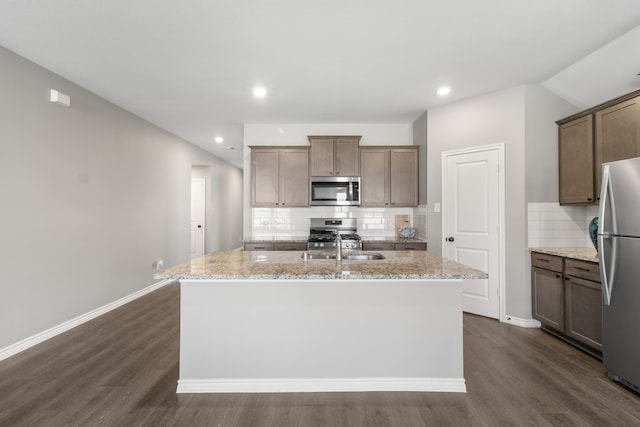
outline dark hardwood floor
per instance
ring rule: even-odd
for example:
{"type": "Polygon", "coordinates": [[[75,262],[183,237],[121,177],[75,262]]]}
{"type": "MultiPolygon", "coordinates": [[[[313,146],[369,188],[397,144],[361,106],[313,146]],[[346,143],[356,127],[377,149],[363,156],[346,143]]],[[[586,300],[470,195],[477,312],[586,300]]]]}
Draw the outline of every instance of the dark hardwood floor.
{"type": "Polygon", "coordinates": [[[640,396],[609,380],[601,363],[592,357],[537,329],[523,329],[476,316],[464,315],[465,375],[468,393],[409,393],[401,392],[346,393],[218,394],[175,394],[178,375],[179,289],[177,284],[172,284],[21,353],[0,363],[0,426],[457,426],[640,426],[640,396]]]}

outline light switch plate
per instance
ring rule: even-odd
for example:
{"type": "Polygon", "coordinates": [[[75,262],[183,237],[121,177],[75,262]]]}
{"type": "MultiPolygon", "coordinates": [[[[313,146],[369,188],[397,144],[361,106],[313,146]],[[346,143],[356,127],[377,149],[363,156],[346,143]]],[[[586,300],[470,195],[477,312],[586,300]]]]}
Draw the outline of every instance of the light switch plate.
{"type": "Polygon", "coordinates": [[[434,207],[433,208],[435,213],[439,213],[441,209],[441,207],[440,203],[434,203],[434,207]]]}

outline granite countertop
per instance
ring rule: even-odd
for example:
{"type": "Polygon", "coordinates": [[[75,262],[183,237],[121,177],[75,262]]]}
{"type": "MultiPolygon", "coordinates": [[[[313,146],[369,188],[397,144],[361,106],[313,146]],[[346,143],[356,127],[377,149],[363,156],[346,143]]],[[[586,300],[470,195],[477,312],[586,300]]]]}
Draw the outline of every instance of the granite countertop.
{"type": "Polygon", "coordinates": [[[528,248],[532,252],[542,253],[564,257],[579,260],[598,263],[599,262],[599,258],[598,254],[593,247],[539,247],[535,248],[528,248]]]}
{"type": "MultiPolygon", "coordinates": [[[[487,279],[487,274],[426,251],[378,251],[386,257],[381,260],[356,261],[344,259],[340,261],[318,259],[303,261],[300,251],[222,251],[212,253],[154,275],[155,279],[196,279],[209,280],[213,279],[232,280],[263,279],[293,280],[342,279],[487,279]]],[[[342,255],[349,254],[345,250],[342,255]]]]}

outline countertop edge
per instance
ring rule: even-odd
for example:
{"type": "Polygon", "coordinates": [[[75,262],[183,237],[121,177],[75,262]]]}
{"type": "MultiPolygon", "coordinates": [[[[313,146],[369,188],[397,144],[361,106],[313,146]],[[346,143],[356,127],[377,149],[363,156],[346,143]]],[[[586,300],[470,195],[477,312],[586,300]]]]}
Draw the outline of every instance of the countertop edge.
{"type": "Polygon", "coordinates": [[[456,274],[450,275],[446,274],[434,275],[369,275],[347,274],[323,275],[245,275],[241,276],[229,275],[160,275],[154,275],[154,279],[163,280],[198,280],[202,281],[215,280],[240,281],[247,280],[299,280],[303,281],[310,280],[457,280],[480,279],[488,279],[488,274],[456,274]]]}
{"type": "Polygon", "coordinates": [[[586,247],[531,247],[529,251],[568,258],[583,261],[598,263],[599,261],[599,255],[594,248],[586,247]]]}

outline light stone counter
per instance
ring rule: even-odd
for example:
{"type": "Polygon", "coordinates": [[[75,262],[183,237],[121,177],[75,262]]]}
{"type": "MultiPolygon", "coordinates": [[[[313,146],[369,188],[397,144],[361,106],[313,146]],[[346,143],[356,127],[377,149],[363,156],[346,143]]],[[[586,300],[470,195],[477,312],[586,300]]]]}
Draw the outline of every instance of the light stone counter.
{"type": "Polygon", "coordinates": [[[212,253],[154,276],[160,279],[180,279],[180,359],[177,393],[393,391],[466,392],[463,361],[462,290],[464,279],[487,278],[486,274],[425,251],[383,251],[384,260],[357,261],[315,260],[302,261],[301,251],[276,251],[228,252],[212,253]]]}
{"type": "MultiPolygon", "coordinates": [[[[155,275],[155,279],[226,280],[266,279],[291,280],[382,279],[486,279],[487,274],[439,256],[427,251],[375,251],[384,255],[385,259],[377,260],[313,260],[303,261],[300,251],[223,251],[209,254],[155,275]]],[[[343,251],[343,258],[351,252],[343,251]]]]}
{"type": "Polygon", "coordinates": [[[558,256],[597,263],[599,262],[599,258],[598,254],[593,247],[537,247],[528,249],[532,252],[535,252],[558,256]]]}

